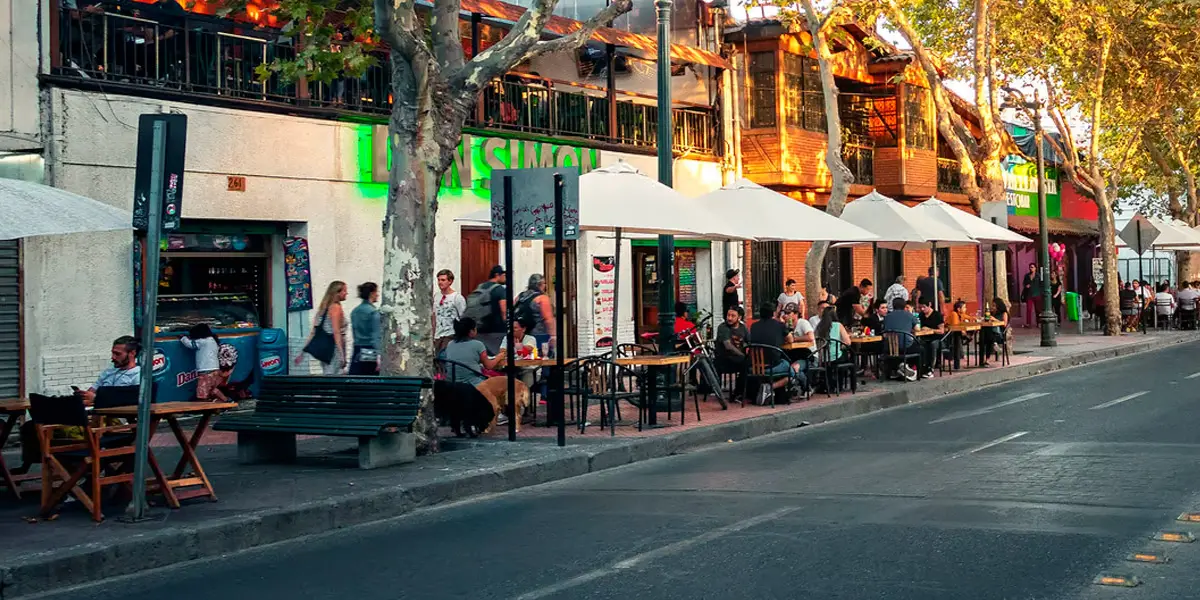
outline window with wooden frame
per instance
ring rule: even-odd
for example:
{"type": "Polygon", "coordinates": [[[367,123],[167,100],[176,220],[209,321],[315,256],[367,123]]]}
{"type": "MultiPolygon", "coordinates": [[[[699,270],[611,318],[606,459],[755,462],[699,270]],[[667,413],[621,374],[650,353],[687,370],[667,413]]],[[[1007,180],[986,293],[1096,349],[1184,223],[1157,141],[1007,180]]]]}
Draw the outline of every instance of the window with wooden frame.
{"type": "Polygon", "coordinates": [[[749,123],[751,128],[760,128],[773,127],[777,124],[776,79],[776,59],[774,51],[752,52],[749,59],[748,77],[748,97],[747,105],[749,113],[749,123]]]}
{"type": "Polygon", "coordinates": [[[784,53],[783,74],[785,105],[785,121],[787,125],[801,128],[809,131],[826,132],[826,126],[823,93],[820,79],[819,66],[817,60],[794,54],[784,53]]]}
{"type": "Polygon", "coordinates": [[[932,111],[928,90],[911,85],[906,85],[904,102],[905,114],[905,139],[907,147],[911,149],[930,150],[935,149],[935,135],[932,111]]]}

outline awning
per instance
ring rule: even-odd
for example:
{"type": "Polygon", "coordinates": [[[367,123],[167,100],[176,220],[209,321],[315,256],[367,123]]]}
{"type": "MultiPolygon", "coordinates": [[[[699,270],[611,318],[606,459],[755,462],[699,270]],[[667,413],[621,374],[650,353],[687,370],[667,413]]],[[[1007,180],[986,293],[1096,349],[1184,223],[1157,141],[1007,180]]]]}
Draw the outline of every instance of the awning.
{"type": "MultiPolygon", "coordinates": [[[[1053,234],[1087,237],[1099,237],[1099,227],[1098,222],[1081,219],[1053,218],[1048,218],[1048,231],[1053,234]]],[[[1038,218],[1033,216],[1009,215],[1007,220],[1009,229],[1030,234],[1039,234],[1038,218]]]]}
{"type": "MultiPolygon", "coordinates": [[[[657,51],[657,41],[652,37],[602,26],[592,35],[592,40],[616,46],[635,48],[653,53],[657,51]]],[[[461,11],[467,13],[476,13],[505,21],[516,22],[527,8],[496,0],[461,0],[461,11]]],[[[671,45],[671,56],[674,61],[686,63],[698,63],[724,69],[732,69],[731,64],[719,55],[698,48],[676,44],[671,45]]],[[[552,16],[545,29],[546,33],[563,36],[582,28],[582,22],[559,16],[552,16]]],[[[419,0],[419,4],[429,5],[430,0],[419,0]]]]}

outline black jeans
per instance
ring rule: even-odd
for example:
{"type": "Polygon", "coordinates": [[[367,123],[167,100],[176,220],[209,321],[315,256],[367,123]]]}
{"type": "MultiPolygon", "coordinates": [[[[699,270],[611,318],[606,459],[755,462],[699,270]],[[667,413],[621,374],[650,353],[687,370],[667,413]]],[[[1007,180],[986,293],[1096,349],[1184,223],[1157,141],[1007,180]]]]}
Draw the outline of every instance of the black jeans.
{"type": "Polygon", "coordinates": [[[350,364],[348,372],[349,375],[368,376],[379,375],[379,365],[378,361],[365,361],[359,360],[361,350],[357,347],[354,352],[354,357],[350,364]]]}

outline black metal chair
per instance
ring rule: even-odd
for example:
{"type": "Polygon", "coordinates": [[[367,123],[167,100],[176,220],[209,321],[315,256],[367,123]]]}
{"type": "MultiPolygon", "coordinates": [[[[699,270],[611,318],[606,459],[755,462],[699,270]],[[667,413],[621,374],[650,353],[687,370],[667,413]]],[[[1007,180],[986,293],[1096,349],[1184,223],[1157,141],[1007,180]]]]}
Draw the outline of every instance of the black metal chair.
{"type": "Polygon", "coordinates": [[[939,376],[943,375],[948,371],[953,373],[953,362],[956,358],[956,354],[961,348],[964,356],[958,358],[965,360],[969,366],[970,360],[969,340],[964,332],[950,331],[940,338],[940,346],[937,353],[937,365],[939,376]],[[961,339],[961,345],[958,343],[961,339]]]}
{"type": "Polygon", "coordinates": [[[628,401],[639,409],[639,427],[642,422],[646,399],[644,393],[644,379],[632,370],[616,363],[605,357],[585,359],[578,367],[578,372],[581,379],[581,388],[585,391],[581,396],[579,428],[581,434],[586,433],[588,407],[592,399],[599,400],[601,409],[600,420],[601,430],[607,424],[610,429],[610,435],[615,436],[615,426],[620,419],[619,402],[623,400],[628,401]]]}
{"type": "Polygon", "coordinates": [[[888,331],[883,333],[884,347],[885,368],[897,368],[902,364],[907,364],[911,360],[915,360],[918,380],[923,370],[923,357],[920,346],[915,335],[910,332],[888,331]],[[895,367],[891,367],[894,362],[895,367]]]}
{"type": "MultiPolygon", "coordinates": [[[[842,343],[839,339],[824,339],[817,342],[813,356],[816,363],[816,367],[810,366],[809,371],[817,371],[822,374],[827,397],[832,389],[835,394],[840,395],[843,374],[848,374],[847,378],[850,382],[851,393],[856,393],[857,387],[857,363],[854,351],[850,345],[842,343]]],[[[809,390],[815,389],[815,381],[810,376],[809,383],[809,390]]]]}

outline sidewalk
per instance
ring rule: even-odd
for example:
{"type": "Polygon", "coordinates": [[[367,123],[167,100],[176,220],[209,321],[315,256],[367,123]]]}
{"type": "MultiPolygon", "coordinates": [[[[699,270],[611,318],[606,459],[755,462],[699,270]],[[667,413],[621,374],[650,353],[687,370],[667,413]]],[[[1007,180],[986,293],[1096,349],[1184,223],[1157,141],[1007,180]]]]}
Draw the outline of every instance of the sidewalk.
{"type": "MultiPolygon", "coordinates": [[[[676,412],[669,428],[640,432],[633,426],[618,427],[616,439],[594,426],[584,435],[569,427],[567,448],[555,447],[552,428],[525,426],[517,443],[506,442],[503,431],[477,440],[446,440],[446,451],[403,466],[371,471],[357,470],[354,440],[316,437],[300,441],[300,459],[293,465],[238,465],[233,435],[210,432],[199,454],[221,500],[217,502],[193,501],[176,511],[155,507],[153,520],[135,525],[119,521],[120,509],[103,524],[94,525],[78,506],[65,507],[57,521],[26,522],[38,511],[36,494],[19,503],[5,497],[0,502],[0,594],[6,599],[200,558],[224,554],[338,528],[395,517],[431,505],[535,485],[719,443],[742,440],[801,426],[803,422],[821,423],[1009,381],[1080,364],[1200,339],[1195,331],[1105,338],[1097,335],[1060,335],[1058,348],[1040,349],[1037,329],[1018,330],[1012,364],[1006,368],[971,369],[915,383],[870,382],[858,392],[770,409],[752,406],[721,410],[715,402],[701,402],[702,422],[697,422],[693,404],[683,427],[676,412]]],[[[156,435],[156,452],[161,462],[172,465],[178,454],[169,440],[156,435]]],[[[635,418],[635,410],[628,406],[625,419],[635,418]]]]}

